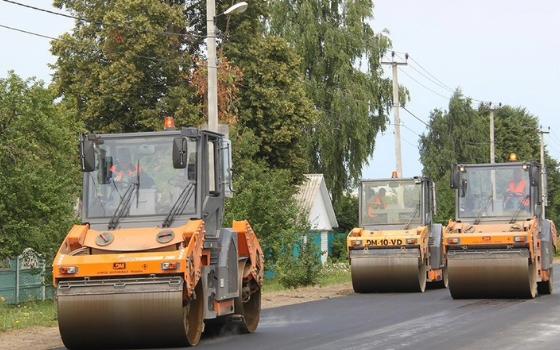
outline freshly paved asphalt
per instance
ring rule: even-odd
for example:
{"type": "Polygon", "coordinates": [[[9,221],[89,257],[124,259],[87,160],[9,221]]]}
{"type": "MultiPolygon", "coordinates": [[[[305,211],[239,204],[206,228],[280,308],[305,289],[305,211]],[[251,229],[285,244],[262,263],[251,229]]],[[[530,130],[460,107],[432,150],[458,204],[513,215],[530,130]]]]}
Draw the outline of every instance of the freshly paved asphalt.
{"type": "MultiPolygon", "coordinates": [[[[256,333],[247,335],[228,335],[205,337],[199,345],[199,349],[269,349],[273,350],[326,349],[413,349],[417,350],[482,349],[560,349],[560,294],[540,296],[533,300],[452,300],[447,289],[429,290],[422,294],[415,293],[399,294],[363,294],[282,307],[263,311],[260,325],[256,333]]],[[[560,293],[560,283],[555,282],[556,291],[560,293]]]]}
{"type": "Polygon", "coordinates": [[[560,349],[560,283],[555,282],[556,294],[538,297],[533,300],[498,300],[492,299],[452,300],[447,289],[428,290],[424,293],[353,294],[348,296],[271,309],[263,310],[260,325],[256,333],[243,335],[231,334],[205,335],[197,348],[206,350],[215,349],[231,350],[242,349],[298,350],[303,349],[323,350],[328,349],[409,349],[419,350],[480,349],[500,350],[505,349],[560,349]]]}

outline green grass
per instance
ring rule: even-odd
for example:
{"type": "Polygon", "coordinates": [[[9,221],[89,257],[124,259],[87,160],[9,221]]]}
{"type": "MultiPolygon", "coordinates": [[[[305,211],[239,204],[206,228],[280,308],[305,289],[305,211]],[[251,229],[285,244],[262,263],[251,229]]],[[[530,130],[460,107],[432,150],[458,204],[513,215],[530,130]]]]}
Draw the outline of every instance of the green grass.
{"type": "MultiPolygon", "coordinates": [[[[321,286],[321,287],[349,282],[351,281],[351,275],[347,264],[336,264],[334,265],[327,265],[320,274],[319,279],[317,285],[321,286]]],[[[263,290],[264,294],[278,291],[287,290],[287,288],[283,287],[279,282],[277,278],[270,280],[266,280],[264,284],[263,290]]]]}
{"type": "Polygon", "coordinates": [[[56,308],[53,301],[46,301],[44,302],[35,302],[25,303],[18,305],[12,305],[0,304],[0,332],[17,329],[20,329],[35,326],[54,326],[57,324],[56,317],[56,308]]]}

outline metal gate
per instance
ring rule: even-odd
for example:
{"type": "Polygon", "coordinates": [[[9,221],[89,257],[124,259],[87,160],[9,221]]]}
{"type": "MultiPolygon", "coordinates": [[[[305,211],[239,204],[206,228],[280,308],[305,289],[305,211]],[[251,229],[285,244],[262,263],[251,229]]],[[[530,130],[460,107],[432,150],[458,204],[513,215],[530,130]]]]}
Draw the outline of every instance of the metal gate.
{"type": "Polygon", "coordinates": [[[44,282],[45,274],[45,260],[36,252],[30,248],[26,248],[22,254],[12,259],[8,259],[0,263],[0,296],[7,304],[18,304],[22,302],[38,300],[45,300],[47,297],[47,290],[44,282]]]}

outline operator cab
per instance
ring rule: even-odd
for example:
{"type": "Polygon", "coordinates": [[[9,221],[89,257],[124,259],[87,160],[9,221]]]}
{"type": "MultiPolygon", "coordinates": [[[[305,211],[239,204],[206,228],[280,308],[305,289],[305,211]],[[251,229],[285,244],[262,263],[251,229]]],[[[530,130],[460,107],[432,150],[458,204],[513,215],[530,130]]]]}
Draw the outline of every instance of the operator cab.
{"type": "Polygon", "coordinates": [[[220,134],[193,128],[184,128],[180,130],[168,130],[161,132],[149,132],[114,134],[96,134],[84,135],[81,140],[80,157],[83,176],[82,222],[89,222],[93,229],[105,230],[139,227],[174,227],[183,224],[190,219],[204,219],[210,232],[221,227],[224,197],[231,195],[231,150],[230,141],[220,134]]]}
{"type": "Polygon", "coordinates": [[[362,180],[360,187],[360,227],[370,230],[395,230],[408,229],[412,227],[428,225],[432,223],[432,216],[435,209],[435,187],[432,181],[423,177],[414,177],[416,178],[398,179],[394,178],[378,180],[362,180]]]}
{"type": "Polygon", "coordinates": [[[484,222],[511,222],[527,220],[540,215],[541,207],[542,186],[540,178],[540,165],[533,163],[526,163],[517,162],[513,163],[484,164],[470,165],[454,165],[451,187],[456,189],[456,217],[458,221],[479,223],[484,222]]]}

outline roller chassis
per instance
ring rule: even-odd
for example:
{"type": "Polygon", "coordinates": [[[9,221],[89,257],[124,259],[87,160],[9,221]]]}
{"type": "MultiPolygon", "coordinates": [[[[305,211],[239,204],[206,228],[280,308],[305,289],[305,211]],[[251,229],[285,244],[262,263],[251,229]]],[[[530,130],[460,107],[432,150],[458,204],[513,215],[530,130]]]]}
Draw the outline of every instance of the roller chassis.
{"type": "MultiPolygon", "coordinates": [[[[234,221],[231,228],[221,228],[226,185],[224,162],[229,145],[223,146],[223,135],[195,129],[183,129],[179,131],[95,136],[92,140],[107,138],[126,139],[137,137],[170,137],[170,142],[178,138],[198,139],[197,161],[196,211],[188,215],[180,213],[175,219],[175,224],[167,227],[158,225],[166,217],[125,217],[117,227],[107,229],[106,220],[88,217],[85,208],[82,217],[84,224],[74,226],[63,242],[53,263],[53,278],[56,292],[60,331],[64,344],[70,349],[85,348],[141,347],[197,345],[205,328],[212,328],[225,323],[236,323],[241,331],[252,332],[257,328],[260,312],[260,291],[264,277],[264,256],[256,235],[247,221],[234,221]],[[207,154],[209,143],[213,143],[216,188],[211,191],[207,168],[212,166],[208,158],[200,155],[207,154]],[[68,266],[76,270],[68,275],[68,266]]],[[[84,173],[84,197],[88,188],[86,184],[90,177],[84,173]]]]}

